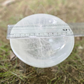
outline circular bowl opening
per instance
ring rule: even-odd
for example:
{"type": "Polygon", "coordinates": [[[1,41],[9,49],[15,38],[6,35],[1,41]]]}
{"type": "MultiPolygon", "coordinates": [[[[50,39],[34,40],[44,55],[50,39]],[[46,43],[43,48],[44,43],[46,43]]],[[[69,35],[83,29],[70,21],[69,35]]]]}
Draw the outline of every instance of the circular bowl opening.
{"type": "MultiPolygon", "coordinates": [[[[61,37],[51,37],[45,38],[46,37],[41,38],[40,37],[38,38],[19,39],[10,39],[10,44],[13,51],[19,59],[26,63],[27,64],[32,65],[30,66],[38,67],[42,68],[51,67],[58,64],[64,60],[69,56],[73,49],[74,45],[74,37],[72,36],[63,36],[61,37]]],[[[16,26],[27,26],[31,24],[33,24],[34,27],[34,24],[38,24],[38,28],[43,30],[41,31],[44,31],[44,25],[47,24],[53,25],[58,24],[64,24],[68,25],[66,23],[57,17],[53,16],[54,15],[44,14],[36,14],[29,16],[23,19],[16,24],[16,26]]],[[[12,28],[11,33],[15,31],[13,31],[14,27],[13,26],[13,30],[12,28]]],[[[25,32],[25,33],[29,32],[29,30],[25,32]]],[[[67,28],[70,29],[69,25],[67,28]]],[[[56,30],[60,32],[58,29],[56,30]]],[[[53,30],[52,26],[51,29],[53,30]]],[[[48,27],[48,25],[45,26],[48,27]]],[[[62,29],[62,26],[61,27],[62,29]]],[[[22,33],[22,30],[21,31],[22,33]]]]}

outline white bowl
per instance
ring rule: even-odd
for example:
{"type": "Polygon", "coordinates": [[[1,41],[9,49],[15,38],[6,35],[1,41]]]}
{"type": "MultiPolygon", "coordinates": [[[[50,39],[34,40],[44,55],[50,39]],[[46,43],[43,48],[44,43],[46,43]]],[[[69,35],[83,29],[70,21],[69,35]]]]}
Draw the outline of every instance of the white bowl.
{"type": "MultiPolygon", "coordinates": [[[[36,38],[20,39],[10,39],[10,44],[13,51],[17,57],[25,63],[32,66],[42,68],[51,67],[60,63],[63,61],[69,56],[73,49],[74,45],[74,36],[64,36],[66,37],[62,36],[64,37],[47,38],[43,37],[45,38],[36,38]]],[[[26,17],[17,23],[15,26],[28,26],[30,24],[40,24],[42,29],[43,29],[43,25],[46,24],[65,24],[67,25],[64,21],[57,17],[52,15],[46,14],[33,14],[35,15],[31,15],[27,17],[26,17]]],[[[15,28],[13,26],[11,33],[13,32],[14,33],[13,29],[15,28]]],[[[70,29],[69,25],[67,28],[70,29]]],[[[29,32],[30,31],[26,31],[25,33],[29,32]]],[[[62,25],[61,28],[64,28],[62,25]]],[[[22,29],[21,32],[23,32],[22,29]]],[[[60,30],[59,32],[61,32],[60,30]]],[[[40,29],[40,26],[39,27],[40,29]]]]}

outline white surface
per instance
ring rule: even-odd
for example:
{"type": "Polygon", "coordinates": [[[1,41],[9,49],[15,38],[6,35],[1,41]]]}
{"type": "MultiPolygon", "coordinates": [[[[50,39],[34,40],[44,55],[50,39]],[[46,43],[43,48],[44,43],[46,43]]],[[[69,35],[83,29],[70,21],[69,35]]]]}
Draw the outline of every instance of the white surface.
{"type": "MultiPolygon", "coordinates": [[[[58,64],[66,59],[70,54],[71,53],[74,46],[74,37],[72,36],[68,36],[70,37],[64,37],[48,38],[34,38],[30,39],[32,38],[24,39],[10,39],[10,44],[13,51],[19,59],[20,59],[27,64],[32,65],[30,66],[38,67],[42,68],[51,67],[58,64]]],[[[67,25],[66,23],[57,17],[47,14],[36,14],[29,16],[23,19],[16,24],[16,26],[26,26],[30,24],[38,24],[39,26],[39,30],[41,27],[42,31],[44,30],[42,29],[44,24],[62,24],[62,23],[67,25]]],[[[11,33],[14,32],[14,30],[13,32],[14,27],[11,32],[11,33]]],[[[25,33],[26,33],[30,31],[26,31],[25,33]]],[[[69,25],[68,28],[70,29],[69,25]]]]}

